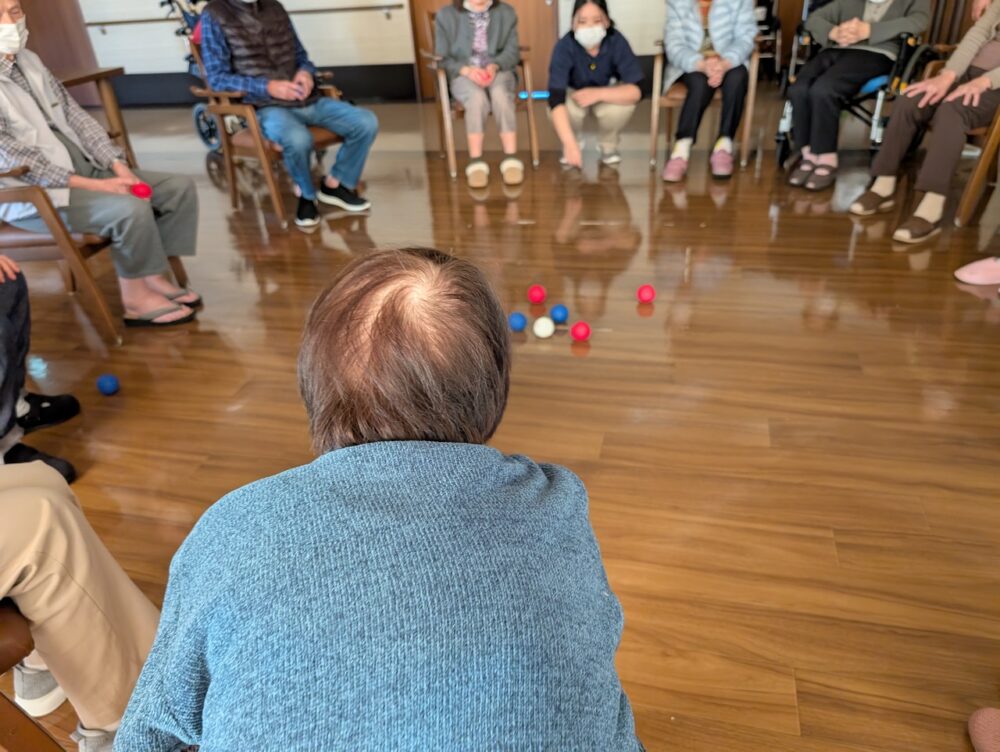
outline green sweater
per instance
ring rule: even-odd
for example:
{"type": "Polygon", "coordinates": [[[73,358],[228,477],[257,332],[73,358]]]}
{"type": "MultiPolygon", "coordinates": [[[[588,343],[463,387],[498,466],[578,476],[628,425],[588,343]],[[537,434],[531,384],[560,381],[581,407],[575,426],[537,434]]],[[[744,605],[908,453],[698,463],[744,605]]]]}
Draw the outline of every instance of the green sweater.
{"type": "MultiPolygon", "coordinates": [[[[468,65],[472,54],[473,30],[468,13],[450,5],[441,9],[436,15],[435,28],[435,53],[443,58],[443,64],[450,81],[459,77],[461,68],[468,65]]],[[[502,71],[513,71],[520,61],[520,48],[517,29],[518,21],[515,10],[508,4],[498,1],[489,9],[488,54],[491,60],[497,64],[502,71]]]]}

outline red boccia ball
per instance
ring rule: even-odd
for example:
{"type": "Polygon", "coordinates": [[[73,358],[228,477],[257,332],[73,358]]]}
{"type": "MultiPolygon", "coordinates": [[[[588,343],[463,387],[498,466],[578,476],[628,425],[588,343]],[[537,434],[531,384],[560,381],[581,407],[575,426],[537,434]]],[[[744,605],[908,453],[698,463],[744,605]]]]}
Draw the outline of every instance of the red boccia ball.
{"type": "Polygon", "coordinates": [[[147,200],[151,198],[152,194],[152,189],[148,184],[140,182],[131,186],[130,191],[136,197],[140,199],[147,200]]]}
{"type": "Polygon", "coordinates": [[[648,284],[644,284],[637,289],[637,299],[642,303],[650,303],[654,301],[657,293],[654,287],[648,284]]]}
{"type": "Polygon", "coordinates": [[[578,342],[583,342],[588,341],[591,335],[591,327],[586,322],[580,321],[573,325],[570,332],[573,339],[578,342]]]}
{"type": "Polygon", "coordinates": [[[529,302],[533,304],[540,304],[544,303],[547,297],[547,290],[541,285],[536,284],[529,287],[527,293],[529,302]]]}

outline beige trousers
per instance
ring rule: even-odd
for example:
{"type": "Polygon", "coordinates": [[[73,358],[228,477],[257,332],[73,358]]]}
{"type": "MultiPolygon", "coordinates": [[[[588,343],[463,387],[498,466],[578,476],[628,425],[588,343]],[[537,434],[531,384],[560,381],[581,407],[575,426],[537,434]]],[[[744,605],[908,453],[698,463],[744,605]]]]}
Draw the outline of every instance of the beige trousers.
{"type": "Polygon", "coordinates": [[[621,133],[629,122],[637,105],[620,105],[603,102],[594,105],[588,108],[583,108],[572,99],[573,90],[568,90],[565,104],[571,125],[579,143],[582,138],[584,122],[588,112],[593,114],[598,124],[599,144],[602,154],[606,155],[618,151],[621,133]]]}
{"type": "Polygon", "coordinates": [[[30,623],[36,649],[73,704],[82,724],[88,728],[111,727],[121,719],[154,637],[159,617],[158,611],[127,576],[90,526],[67,484],[57,472],[41,462],[0,466],[0,598],[11,598],[30,623]]]}

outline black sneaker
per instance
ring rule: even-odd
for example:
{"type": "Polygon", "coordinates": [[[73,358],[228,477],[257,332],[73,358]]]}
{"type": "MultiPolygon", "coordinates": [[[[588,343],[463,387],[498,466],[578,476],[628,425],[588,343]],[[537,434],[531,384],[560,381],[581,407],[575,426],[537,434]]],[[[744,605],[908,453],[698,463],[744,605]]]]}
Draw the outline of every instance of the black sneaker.
{"type": "Polygon", "coordinates": [[[72,484],[76,478],[76,471],[72,464],[63,459],[52,456],[23,444],[16,444],[4,454],[4,464],[17,464],[41,461],[53,468],[62,475],[68,484],[72,484]]]}
{"type": "Polygon", "coordinates": [[[23,397],[29,406],[29,412],[16,420],[26,435],[44,428],[61,424],[71,419],[80,413],[80,405],[77,399],[71,395],[62,395],[50,396],[28,393],[23,397]]]}
{"type": "Polygon", "coordinates": [[[370,208],[371,202],[359,196],[356,192],[341,185],[335,188],[329,188],[323,180],[320,187],[318,198],[322,203],[353,212],[361,212],[370,208]]]}
{"type": "Polygon", "coordinates": [[[305,228],[316,227],[319,223],[319,214],[317,205],[315,201],[300,197],[298,204],[295,222],[297,226],[305,228]]]}

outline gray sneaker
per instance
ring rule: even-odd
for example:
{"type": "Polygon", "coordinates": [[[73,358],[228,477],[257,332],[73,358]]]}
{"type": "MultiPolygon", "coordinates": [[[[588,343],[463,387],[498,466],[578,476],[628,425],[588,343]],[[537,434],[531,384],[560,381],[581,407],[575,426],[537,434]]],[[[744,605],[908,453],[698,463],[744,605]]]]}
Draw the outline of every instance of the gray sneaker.
{"type": "Polygon", "coordinates": [[[25,712],[36,719],[54,712],[67,699],[65,693],[49,671],[29,668],[19,663],[14,669],[14,681],[15,703],[25,712]]]}
{"type": "Polygon", "coordinates": [[[112,731],[96,730],[88,730],[79,725],[76,730],[71,735],[71,739],[77,742],[79,752],[112,752],[116,732],[112,731]]]}

